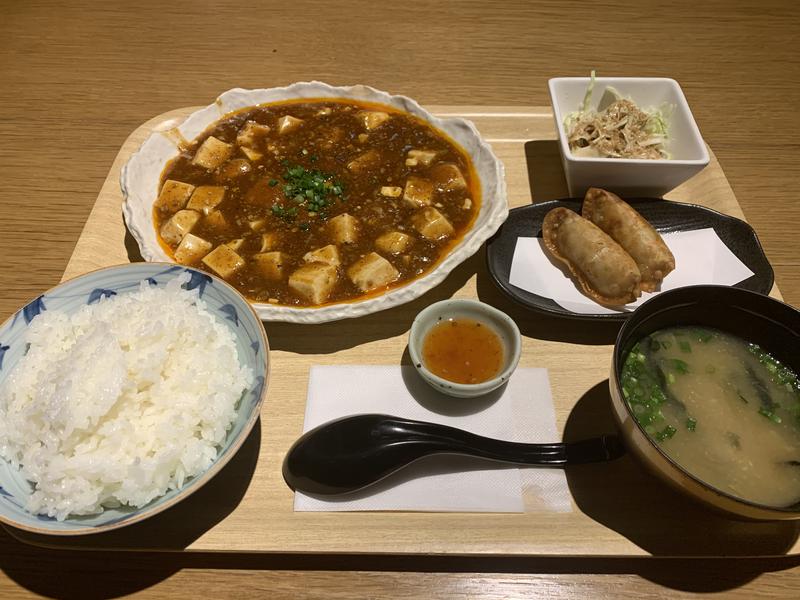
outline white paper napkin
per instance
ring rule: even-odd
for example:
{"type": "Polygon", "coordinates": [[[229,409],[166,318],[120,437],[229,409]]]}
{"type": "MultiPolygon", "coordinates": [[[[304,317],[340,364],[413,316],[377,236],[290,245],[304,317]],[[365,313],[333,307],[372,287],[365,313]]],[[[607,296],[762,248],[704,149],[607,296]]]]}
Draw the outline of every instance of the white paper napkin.
{"type": "MultiPolygon", "coordinates": [[[[553,442],[561,439],[557,431],[547,369],[518,368],[505,387],[480,399],[457,399],[439,393],[426,384],[411,366],[313,366],[310,372],[304,432],[330,420],[353,414],[380,413],[454,426],[485,436],[520,442],[553,442]]],[[[441,512],[571,512],[571,501],[564,473],[561,469],[519,468],[459,456],[432,456],[413,464],[376,485],[351,495],[326,499],[295,493],[295,511],[418,511],[441,512]]]]}
{"type": "MultiPolygon", "coordinates": [[[[754,274],[747,266],[742,263],[720,239],[712,228],[691,231],[667,233],[662,236],[665,242],[675,256],[676,268],[664,279],[660,291],[701,284],[733,285],[748,278],[754,274]]],[[[572,278],[552,260],[544,248],[542,238],[517,238],[509,279],[510,283],[529,292],[551,299],[567,310],[581,314],[607,314],[623,312],[632,310],[659,292],[645,293],[636,301],[618,309],[606,307],[596,303],[580,292],[572,278]]]]}

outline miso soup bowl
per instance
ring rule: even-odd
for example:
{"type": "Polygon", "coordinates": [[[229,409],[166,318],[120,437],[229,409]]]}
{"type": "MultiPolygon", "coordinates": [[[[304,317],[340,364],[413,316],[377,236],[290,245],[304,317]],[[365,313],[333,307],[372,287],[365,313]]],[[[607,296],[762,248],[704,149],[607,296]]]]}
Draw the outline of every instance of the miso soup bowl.
{"type": "Polygon", "coordinates": [[[674,326],[703,326],[719,329],[760,345],[777,359],[797,372],[800,366],[800,311],[775,299],[750,291],[732,287],[703,285],[680,288],[659,294],[638,308],[623,325],[616,340],[610,377],[611,400],[614,417],[628,449],[646,468],[675,489],[712,508],[736,517],[754,520],[779,520],[800,519],[800,502],[785,508],[778,508],[743,500],[720,490],[690,474],[665,454],[636,420],[628,404],[623,398],[620,378],[623,364],[630,350],[638,341],[657,330],[674,326]]]}

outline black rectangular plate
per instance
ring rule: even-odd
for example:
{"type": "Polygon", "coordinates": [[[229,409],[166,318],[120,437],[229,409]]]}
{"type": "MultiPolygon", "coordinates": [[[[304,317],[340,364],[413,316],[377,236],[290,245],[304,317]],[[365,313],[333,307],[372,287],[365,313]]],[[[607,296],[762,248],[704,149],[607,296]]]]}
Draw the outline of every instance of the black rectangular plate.
{"type": "MultiPolygon", "coordinates": [[[[755,274],[734,286],[767,295],[775,282],[773,270],[752,227],[743,221],[702,206],[659,199],[640,198],[625,200],[661,233],[712,228],[727,247],[755,274]]],[[[509,278],[517,237],[542,237],[541,227],[545,215],[554,208],[564,207],[580,213],[583,199],[564,199],[547,201],[513,209],[499,231],[487,242],[486,249],[488,269],[496,285],[512,299],[530,309],[545,314],[583,320],[624,321],[631,313],[627,312],[615,314],[580,314],[564,309],[551,299],[528,292],[511,284],[509,278]]]]}

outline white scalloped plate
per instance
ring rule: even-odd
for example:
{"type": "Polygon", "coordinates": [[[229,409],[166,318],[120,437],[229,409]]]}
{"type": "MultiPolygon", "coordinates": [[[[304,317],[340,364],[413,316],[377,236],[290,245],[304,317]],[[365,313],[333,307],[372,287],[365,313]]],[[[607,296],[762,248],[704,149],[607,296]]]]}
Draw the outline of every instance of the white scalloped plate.
{"type": "MultiPolygon", "coordinates": [[[[362,316],[404,304],[420,296],[440,283],[459,264],[474,254],[486,240],[494,234],[509,214],[503,165],[470,121],[458,118],[438,118],[426,111],[415,101],[405,96],[393,95],[365,86],[336,87],[315,81],[296,83],[284,88],[248,90],[237,88],[225,92],[212,104],[191,114],[177,129],[185,140],[192,140],[224,115],[246,107],[292,99],[344,98],[385,104],[420,117],[455,140],[470,156],[480,181],[482,195],[479,213],[472,227],[455,247],[427,274],[404,285],[387,290],[384,294],[353,302],[344,302],[316,307],[300,308],[253,302],[253,306],[262,320],[302,323],[319,323],[362,316]]],[[[142,255],[146,261],[171,261],[158,242],[152,219],[152,205],[157,196],[161,175],[167,163],[178,155],[177,138],[165,131],[157,131],[150,136],[122,169],[120,185],[124,196],[123,211],[126,224],[139,246],[142,255]]]]}

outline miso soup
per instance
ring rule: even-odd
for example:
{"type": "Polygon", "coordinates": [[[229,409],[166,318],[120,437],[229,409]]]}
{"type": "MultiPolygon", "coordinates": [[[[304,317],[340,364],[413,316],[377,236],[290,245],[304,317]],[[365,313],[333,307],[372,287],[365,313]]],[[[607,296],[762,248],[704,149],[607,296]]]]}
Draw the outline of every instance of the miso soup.
{"type": "Polygon", "coordinates": [[[800,385],[796,374],[757,345],[721,331],[688,327],[677,327],[657,331],[637,343],[627,356],[622,371],[622,393],[636,419],[669,457],[691,474],[718,489],[745,500],[774,507],[785,507],[800,501],[800,385]]]}

